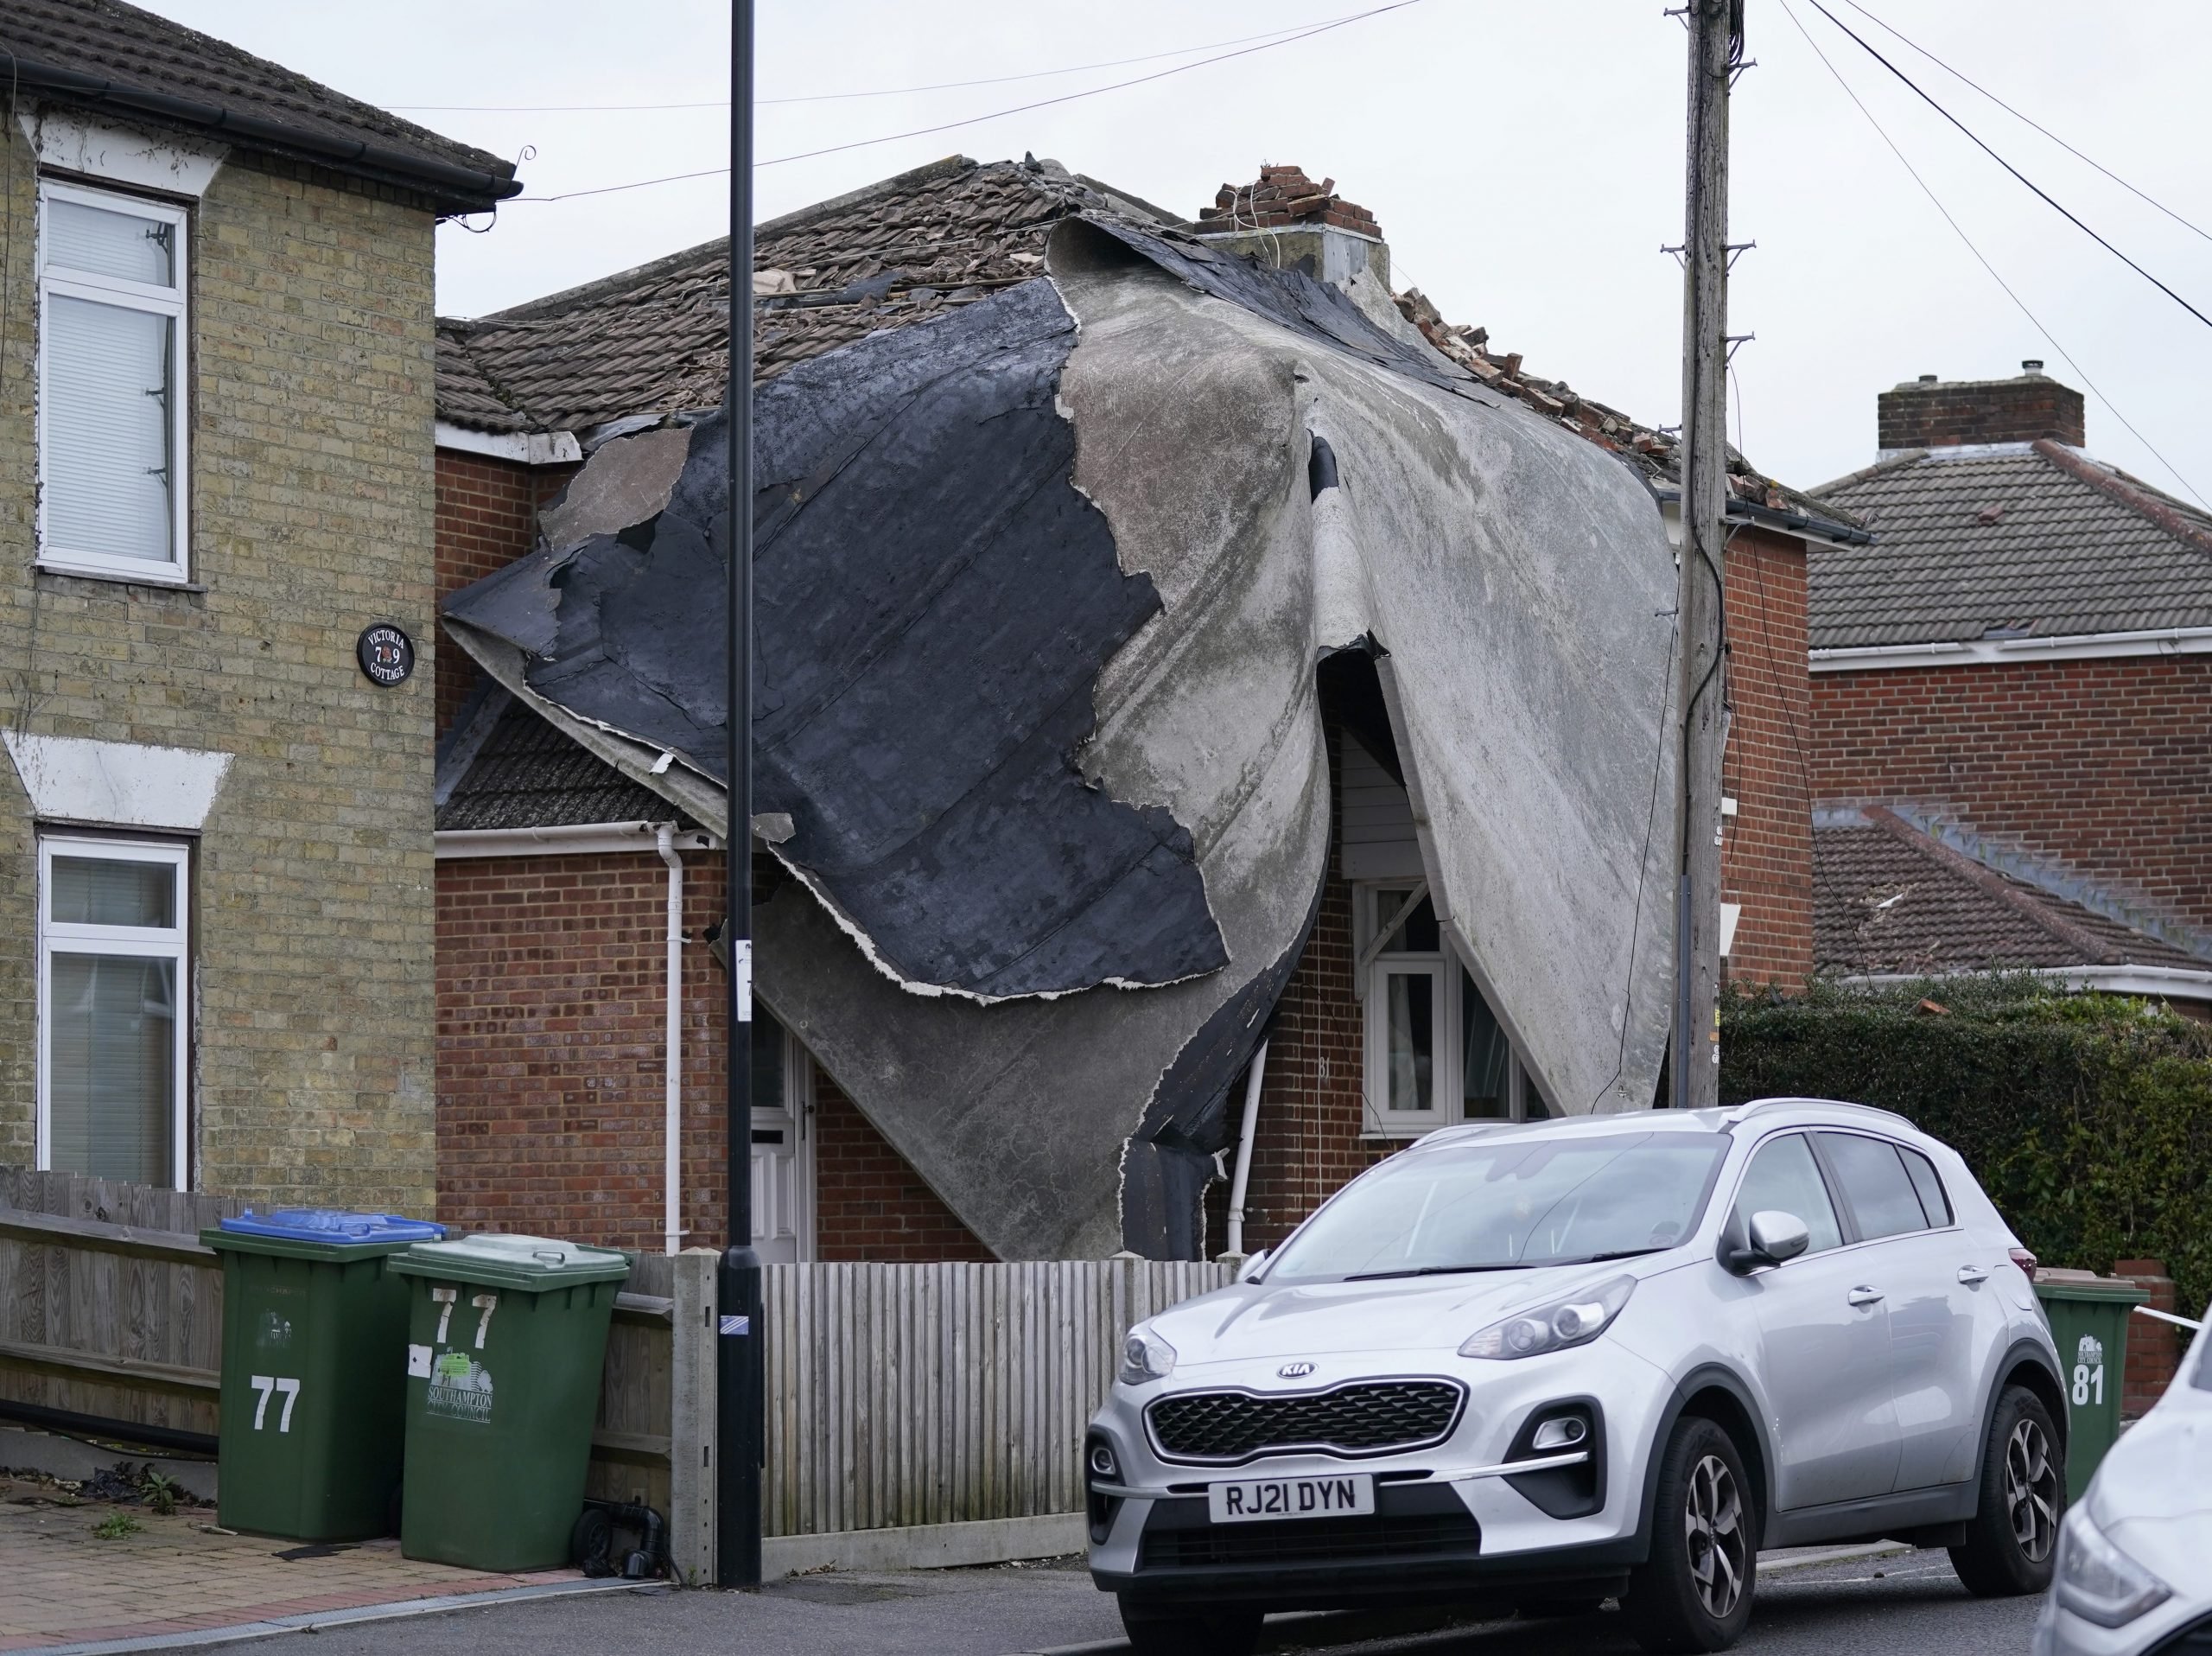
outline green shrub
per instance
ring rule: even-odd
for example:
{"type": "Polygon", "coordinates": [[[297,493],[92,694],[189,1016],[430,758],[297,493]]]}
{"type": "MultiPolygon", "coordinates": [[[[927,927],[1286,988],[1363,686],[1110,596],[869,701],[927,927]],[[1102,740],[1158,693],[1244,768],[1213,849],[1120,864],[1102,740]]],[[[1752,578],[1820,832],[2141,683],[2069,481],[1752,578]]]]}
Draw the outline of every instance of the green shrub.
{"type": "Polygon", "coordinates": [[[2108,1271],[2119,1258],[2165,1259],[2184,1309],[2201,1310],[2212,1297],[2212,1028],[2125,997],[2064,994],[2029,976],[1858,986],[1816,984],[1801,996],[1734,992],[1724,1001],[1720,1092],[1725,1103],[1795,1093],[1854,1100],[1896,1111],[1958,1149],[2012,1228],[2044,1264],[2108,1271]]]}

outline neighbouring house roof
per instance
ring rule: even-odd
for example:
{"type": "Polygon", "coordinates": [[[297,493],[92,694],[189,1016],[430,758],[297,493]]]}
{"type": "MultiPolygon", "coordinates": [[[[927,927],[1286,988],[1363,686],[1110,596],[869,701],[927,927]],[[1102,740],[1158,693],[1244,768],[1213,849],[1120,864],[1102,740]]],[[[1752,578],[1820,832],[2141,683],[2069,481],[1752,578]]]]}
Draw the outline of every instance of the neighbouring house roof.
{"type": "Polygon", "coordinates": [[[513,164],[335,92],[302,74],[120,0],[11,0],[0,12],[0,54],[8,57],[11,88],[21,95],[302,159],[343,173],[399,185],[431,195],[446,213],[482,211],[518,191],[513,164]]]}
{"type": "Polygon", "coordinates": [[[2044,441],[1908,451],[1817,490],[1820,500],[1862,519],[1878,536],[1877,545],[1817,550],[1808,563],[1809,640],[1815,649],[1977,640],[2008,637],[2060,637],[2212,626],[2212,517],[2063,444],[2044,441]]]}
{"type": "Polygon", "coordinates": [[[1815,825],[1813,836],[1815,968],[1820,973],[1854,977],[2003,970],[2139,967],[2212,972],[2211,961],[1994,869],[1935,838],[1883,807],[1870,806],[1852,820],[1815,825]]]}
{"type": "MultiPolygon", "coordinates": [[[[757,378],[761,380],[871,332],[930,319],[1041,272],[1047,232],[1060,219],[1090,207],[1204,233],[1226,226],[1330,224],[1380,236],[1373,217],[1294,167],[1265,167],[1257,184],[1227,186],[1195,223],[1050,161],[980,162],[956,156],[759,226],[755,234],[757,378]]],[[[491,432],[584,431],[619,419],[714,406],[727,384],[728,238],[479,320],[439,322],[438,410],[442,421],[491,432]]],[[[1675,477],[1675,437],[1522,368],[1521,355],[1491,353],[1484,328],[1449,326],[1418,289],[1396,296],[1397,308],[1433,347],[1481,381],[1625,459],[1665,494],[1675,477]]],[[[1731,486],[1746,516],[1801,520],[1839,538],[1863,538],[1851,517],[1758,474],[1731,449],[1731,486]]]]}
{"type": "Polygon", "coordinates": [[[492,729],[471,757],[442,782],[435,825],[438,831],[514,829],[682,819],[666,800],[589,753],[541,717],[501,694],[504,710],[491,709],[492,729]]]}

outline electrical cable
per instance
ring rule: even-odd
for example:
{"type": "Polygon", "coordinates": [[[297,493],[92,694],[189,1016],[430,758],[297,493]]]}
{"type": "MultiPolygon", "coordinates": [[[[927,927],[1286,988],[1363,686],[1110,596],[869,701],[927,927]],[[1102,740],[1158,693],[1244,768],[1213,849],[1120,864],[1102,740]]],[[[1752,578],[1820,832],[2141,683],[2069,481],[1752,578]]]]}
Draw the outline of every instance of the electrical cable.
{"type": "MultiPolygon", "coordinates": [[[[905,96],[1053,77],[1152,61],[1290,35],[1315,25],[1303,23],[1246,35],[1130,57],[1033,72],[922,86],[755,99],[756,107],[905,96]]],[[[380,106],[392,112],[542,113],[649,112],[728,108],[728,99],[685,102],[544,105],[470,105],[387,104],[380,106]]]]}
{"type": "MultiPolygon", "coordinates": [[[[756,162],[756,169],[955,130],[1154,81],[1200,67],[1296,42],[1366,19],[1421,3],[1421,0],[1391,0],[1387,3],[1308,29],[1302,32],[1135,78],[974,117],[756,162]]],[[[541,196],[512,197],[515,202],[551,202],[698,178],[726,175],[730,169],[727,167],[541,196]]]]}
{"type": "Polygon", "coordinates": [[[2069,364],[2089,392],[2199,504],[2212,510],[2212,503],[2129,421],[2039,319],[1986,258],[1821,49],[1787,0],[1780,0],[1781,7],[1818,58],[1974,257],[2059,358],[2069,364]]]}
{"type": "Polygon", "coordinates": [[[2205,239],[2212,240],[2212,232],[2204,229],[2097,161],[1910,38],[1855,0],[1844,0],[1847,4],[1931,63],[2164,215],[2205,239]]]}
{"type": "Polygon", "coordinates": [[[2212,328],[2212,316],[2207,315],[2094,229],[2019,170],[1862,37],[1835,16],[1821,0],[1808,0],[1812,6],[2028,189],[2208,328],[2212,328]]]}

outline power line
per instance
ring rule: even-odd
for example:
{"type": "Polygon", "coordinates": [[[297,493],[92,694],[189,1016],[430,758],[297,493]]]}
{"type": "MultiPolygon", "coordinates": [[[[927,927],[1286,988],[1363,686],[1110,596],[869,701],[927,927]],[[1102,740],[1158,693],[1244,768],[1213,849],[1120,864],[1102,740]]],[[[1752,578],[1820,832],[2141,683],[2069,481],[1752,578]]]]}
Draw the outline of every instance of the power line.
{"type": "MultiPolygon", "coordinates": [[[[1294,34],[1314,25],[1300,24],[1230,39],[1126,58],[1007,75],[911,86],[756,99],[756,107],[904,96],[1059,76],[1160,60],[1294,34]]],[[[381,106],[394,112],[488,112],[508,113],[636,112],[728,108],[728,99],[690,102],[540,105],[471,105],[387,104],[381,106]]],[[[1327,21],[1351,21],[1347,17],[1327,21]]]]}
{"type": "MultiPolygon", "coordinates": [[[[1063,95],[985,114],[760,161],[755,168],[777,165],[951,131],[1154,81],[1199,67],[1302,41],[1357,22],[1420,3],[1421,0],[1392,0],[1388,3],[1308,28],[1300,33],[1119,82],[1063,95]]],[[[691,179],[724,175],[730,170],[726,167],[542,196],[512,197],[517,202],[550,202],[637,188],[691,179]]]]}
{"type": "Polygon", "coordinates": [[[2212,231],[2207,231],[2097,161],[1908,37],[1855,0],[1845,0],[1853,9],[1916,53],[2152,207],[2202,238],[2212,241],[2212,231]]]}
{"type": "Polygon", "coordinates": [[[1830,12],[1821,0],[1808,0],[1823,16],[2027,188],[2206,326],[2212,328],[2212,319],[2094,229],[2003,157],[1974,131],[1864,39],[1830,12]]]}
{"type": "Polygon", "coordinates": [[[2088,391],[2202,506],[2212,506],[2190,481],[2137,429],[2094,382],[2078,361],[2060,343],[1982,252],[1806,29],[1788,0],[1780,0],[1783,9],[1822,64],[1974,258],[2061,360],[2068,363],[2088,391]]]}

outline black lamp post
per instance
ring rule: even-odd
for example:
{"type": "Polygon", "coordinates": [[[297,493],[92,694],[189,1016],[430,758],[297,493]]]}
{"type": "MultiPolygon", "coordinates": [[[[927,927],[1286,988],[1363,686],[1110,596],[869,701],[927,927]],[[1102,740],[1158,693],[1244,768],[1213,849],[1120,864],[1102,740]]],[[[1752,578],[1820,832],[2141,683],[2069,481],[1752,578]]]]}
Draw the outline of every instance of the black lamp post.
{"type": "Polygon", "coordinates": [[[753,494],[752,365],[753,7],[751,0],[732,0],[729,364],[726,397],[729,487],[727,538],[728,670],[726,941],[729,967],[727,1131],[728,1239],[719,1264],[717,1583],[723,1588],[754,1588],[761,1580],[760,1489],[765,1447],[762,1270],[752,1242],[751,1162],[752,1069],[752,778],[751,774],[753,494]]]}

